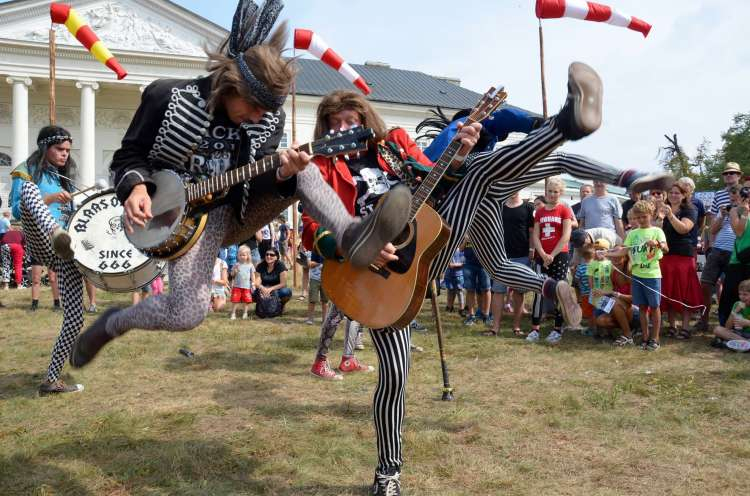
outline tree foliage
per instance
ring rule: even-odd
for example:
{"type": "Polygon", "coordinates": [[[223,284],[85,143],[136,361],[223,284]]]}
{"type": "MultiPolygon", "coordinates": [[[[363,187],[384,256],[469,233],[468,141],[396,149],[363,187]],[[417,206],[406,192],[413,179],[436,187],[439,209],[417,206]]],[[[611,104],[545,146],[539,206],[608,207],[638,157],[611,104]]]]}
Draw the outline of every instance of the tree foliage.
{"type": "Polygon", "coordinates": [[[675,133],[671,136],[665,135],[668,144],[659,150],[660,162],[664,169],[669,171],[677,177],[689,176],[696,182],[696,191],[710,191],[719,189],[724,186],[720,176],[727,162],[735,162],[739,164],[745,174],[750,174],[750,113],[738,113],[734,117],[728,130],[721,135],[722,141],[720,148],[713,152],[709,139],[704,139],[692,157],[687,156],[681,146],[675,133]]]}

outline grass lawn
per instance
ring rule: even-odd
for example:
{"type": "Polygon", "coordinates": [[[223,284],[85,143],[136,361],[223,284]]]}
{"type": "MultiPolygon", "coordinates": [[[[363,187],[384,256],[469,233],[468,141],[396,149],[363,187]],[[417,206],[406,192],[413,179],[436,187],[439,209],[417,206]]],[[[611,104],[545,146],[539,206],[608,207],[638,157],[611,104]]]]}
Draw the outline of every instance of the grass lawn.
{"type": "MultiPolygon", "coordinates": [[[[0,495],[201,495],[276,494],[364,495],[372,478],[376,457],[370,406],[376,373],[347,376],[343,382],[324,382],[309,375],[319,327],[303,325],[305,306],[295,300],[284,319],[229,322],[227,314],[211,315],[199,329],[187,333],[133,332],[109,345],[89,367],[78,372],[65,368],[64,380],[86,385],[83,393],[43,398],[36,396],[62,316],[51,312],[49,292],[43,295],[41,311],[28,313],[28,292],[1,292],[0,371],[0,495]],[[184,345],[196,353],[192,360],[177,353],[184,345]]],[[[453,315],[445,316],[449,367],[457,401],[440,402],[442,386],[435,333],[414,334],[414,342],[426,350],[413,355],[404,436],[406,461],[402,478],[405,494],[414,495],[558,495],[746,495],[750,473],[750,356],[711,349],[706,335],[684,342],[664,340],[662,350],[651,354],[634,348],[622,350],[568,332],[560,346],[531,345],[512,337],[492,338],[478,336],[481,326],[463,327],[453,315]]],[[[360,359],[375,366],[375,355],[368,338],[360,359]]],[[[337,366],[342,342],[339,334],[330,358],[337,366]]],[[[429,324],[428,304],[420,319],[429,324]]],[[[100,308],[112,301],[101,294],[100,308]]],[[[127,297],[115,296],[115,302],[125,304],[127,297]]]]}

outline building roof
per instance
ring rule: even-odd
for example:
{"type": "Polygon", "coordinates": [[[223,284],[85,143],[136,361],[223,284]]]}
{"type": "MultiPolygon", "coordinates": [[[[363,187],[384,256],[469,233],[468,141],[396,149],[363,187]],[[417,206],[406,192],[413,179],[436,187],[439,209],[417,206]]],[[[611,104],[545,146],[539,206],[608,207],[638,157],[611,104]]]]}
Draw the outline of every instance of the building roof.
{"type": "MultiPolygon", "coordinates": [[[[456,109],[473,107],[482,95],[440,78],[416,71],[391,68],[387,66],[352,64],[353,68],[364,78],[372,90],[368,98],[373,101],[432,107],[438,106],[456,109]]],[[[298,61],[300,70],[296,82],[296,90],[298,94],[322,96],[339,89],[349,89],[358,90],[341,75],[319,60],[300,58],[298,61]]]]}

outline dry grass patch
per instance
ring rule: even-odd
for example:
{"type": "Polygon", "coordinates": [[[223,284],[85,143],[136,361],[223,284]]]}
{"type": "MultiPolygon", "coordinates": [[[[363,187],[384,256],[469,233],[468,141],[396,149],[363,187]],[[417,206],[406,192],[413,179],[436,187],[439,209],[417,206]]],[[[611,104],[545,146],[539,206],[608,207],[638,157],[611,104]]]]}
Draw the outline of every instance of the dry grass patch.
{"type": "MultiPolygon", "coordinates": [[[[26,292],[2,293],[4,329],[0,334],[0,484],[2,495],[240,495],[363,495],[371,478],[376,459],[370,406],[376,375],[347,376],[344,382],[321,382],[308,374],[319,328],[302,324],[306,308],[294,301],[287,316],[274,321],[229,321],[226,314],[211,315],[198,330],[181,334],[134,332],[111,344],[91,366],[79,372],[66,368],[66,380],[84,383],[84,393],[52,398],[35,397],[62,317],[47,308],[28,314],[26,292]],[[192,360],[176,353],[183,346],[197,353],[192,360]]],[[[750,356],[712,350],[702,335],[688,342],[667,341],[658,353],[616,349],[569,333],[558,348],[530,344],[513,337],[490,338],[476,336],[481,327],[465,328],[452,314],[445,317],[449,365],[457,401],[449,404],[439,401],[441,381],[434,332],[413,335],[426,352],[414,355],[408,390],[404,482],[407,495],[513,494],[673,495],[742,494],[750,471],[750,424],[747,419],[750,356]]],[[[124,297],[102,295],[100,306],[128,301],[124,297]]],[[[376,364],[370,344],[359,356],[365,363],[376,364]]],[[[341,345],[339,339],[330,358],[337,366],[341,345]]],[[[429,323],[429,314],[423,311],[422,322],[429,323]]]]}

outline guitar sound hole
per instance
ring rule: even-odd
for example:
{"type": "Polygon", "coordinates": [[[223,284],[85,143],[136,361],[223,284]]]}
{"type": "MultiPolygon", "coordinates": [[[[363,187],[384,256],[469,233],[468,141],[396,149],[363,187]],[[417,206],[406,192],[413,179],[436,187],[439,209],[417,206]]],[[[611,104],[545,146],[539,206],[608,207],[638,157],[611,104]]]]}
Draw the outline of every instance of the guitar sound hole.
{"type": "Polygon", "coordinates": [[[392,242],[397,249],[400,249],[408,245],[411,241],[413,237],[413,228],[412,223],[408,223],[406,227],[392,242]]]}

